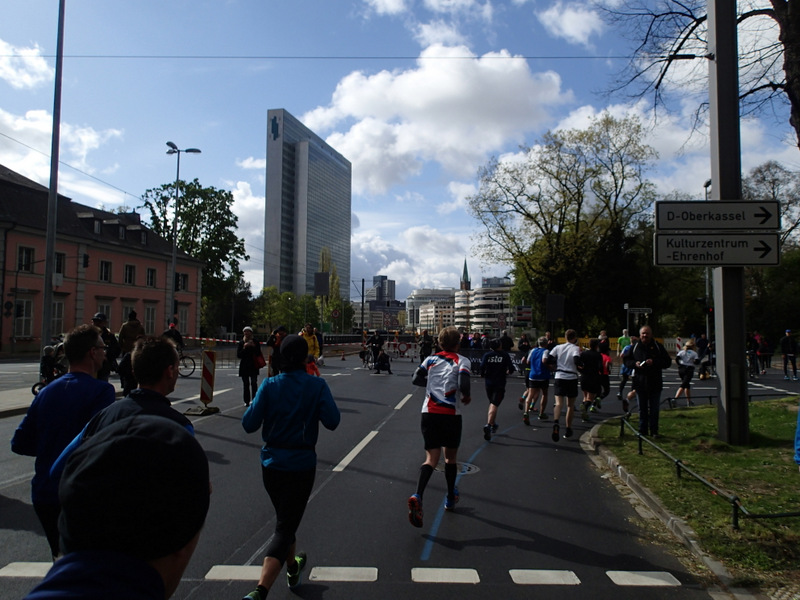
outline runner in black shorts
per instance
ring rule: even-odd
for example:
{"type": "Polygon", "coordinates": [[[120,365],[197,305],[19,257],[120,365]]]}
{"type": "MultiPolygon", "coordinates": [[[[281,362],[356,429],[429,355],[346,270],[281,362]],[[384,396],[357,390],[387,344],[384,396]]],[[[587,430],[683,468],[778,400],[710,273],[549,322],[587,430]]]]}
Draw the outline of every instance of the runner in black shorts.
{"type": "Polygon", "coordinates": [[[488,442],[491,438],[492,434],[496,432],[498,427],[496,420],[497,411],[505,396],[506,380],[506,375],[514,372],[515,368],[508,352],[501,349],[501,342],[498,338],[490,342],[490,351],[483,356],[480,367],[480,375],[484,377],[487,396],[490,402],[488,413],[487,424],[483,427],[484,439],[488,442]]]}

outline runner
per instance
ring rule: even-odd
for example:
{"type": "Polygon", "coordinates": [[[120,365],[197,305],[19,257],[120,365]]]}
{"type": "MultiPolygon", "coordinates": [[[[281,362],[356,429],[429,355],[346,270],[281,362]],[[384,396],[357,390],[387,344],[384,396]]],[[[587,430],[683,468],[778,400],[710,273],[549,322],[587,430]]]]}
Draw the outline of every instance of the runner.
{"type": "Polygon", "coordinates": [[[423,493],[440,459],[443,446],[445,458],[445,477],[448,489],[445,505],[446,510],[453,511],[459,499],[459,492],[455,485],[457,476],[457,451],[461,441],[462,421],[459,404],[470,404],[470,360],[457,353],[460,341],[460,332],[453,326],[440,330],[438,338],[442,351],[425,359],[415,372],[412,384],[426,387],[426,394],[422,407],[421,426],[427,460],[420,466],[417,491],[408,498],[409,520],[413,526],[422,528],[423,522],[423,493]]]}
{"type": "Polygon", "coordinates": [[[515,372],[515,368],[507,351],[501,349],[501,340],[492,340],[490,344],[491,350],[483,356],[480,366],[480,374],[485,380],[486,393],[490,403],[488,411],[487,424],[483,427],[484,439],[487,441],[491,440],[492,434],[496,432],[498,427],[496,420],[497,409],[505,397],[506,375],[515,372]]]}
{"type": "Polygon", "coordinates": [[[564,437],[569,438],[573,433],[571,427],[573,418],[574,404],[578,394],[578,362],[580,358],[580,348],[577,343],[577,332],[573,329],[569,329],[565,332],[566,342],[555,347],[549,354],[556,359],[556,369],[554,385],[555,404],[554,409],[554,423],[551,437],[554,442],[558,442],[560,438],[560,429],[559,420],[562,410],[566,407],[566,429],[564,437]]]}
{"type": "Polygon", "coordinates": [[[530,425],[530,412],[534,410],[537,401],[541,396],[538,419],[542,421],[547,420],[548,416],[545,412],[548,398],[549,382],[552,375],[550,353],[547,348],[548,340],[544,335],[538,339],[538,347],[532,349],[528,356],[529,374],[526,380],[527,384],[525,407],[523,414],[523,421],[526,425],[530,425]]]}

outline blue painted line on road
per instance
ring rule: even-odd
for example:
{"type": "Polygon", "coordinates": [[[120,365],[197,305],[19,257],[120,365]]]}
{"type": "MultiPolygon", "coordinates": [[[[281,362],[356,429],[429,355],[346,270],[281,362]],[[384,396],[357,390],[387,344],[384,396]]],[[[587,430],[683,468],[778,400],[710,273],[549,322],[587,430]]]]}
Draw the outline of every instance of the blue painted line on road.
{"type": "MultiPolygon", "coordinates": [[[[445,511],[444,506],[444,500],[442,500],[431,527],[428,534],[428,538],[421,553],[420,560],[425,561],[429,559],[433,549],[435,539],[445,511]]],[[[478,447],[474,453],[469,458],[466,462],[472,464],[476,458],[485,448],[489,446],[490,442],[486,441],[478,447]]],[[[464,473],[463,469],[458,475],[456,481],[456,487],[464,473]]],[[[502,431],[503,434],[520,425],[515,425],[502,431]]]]}

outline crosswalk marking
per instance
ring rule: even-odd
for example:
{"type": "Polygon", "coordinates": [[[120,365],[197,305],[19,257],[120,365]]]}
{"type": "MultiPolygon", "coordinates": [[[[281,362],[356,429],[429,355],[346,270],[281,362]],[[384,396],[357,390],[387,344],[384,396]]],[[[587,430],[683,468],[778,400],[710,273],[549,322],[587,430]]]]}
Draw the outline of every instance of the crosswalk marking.
{"type": "MultiPolygon", "coordinates": [[[[468,568],[424,568],[420,567],[411,569],[411,580],[416,583],[477,584],[482,581],[477,570],[468,568]]],[[[657,571],[607,571],[606,574],[613,583],[619,586],[637,587],[674,587],[681,586],[681,582],[669,572],[657,571]]],[[[308,581],[343,582],[374,582],[378,580],[379,570],[375,567],[352,567],[316,566],[311,569],[308,581]]],[[[573,571],[560,570],[513,569],[508,571],[513,583],[520,585],[581,585],[581,581],[573,571]]],[[[261,573],[261,565],[215,565],[205,574],[205,579],[211,581],[257,581],[261,573]]],[[[43,578],[52,566],[52,562],[13,562],[0,569],[0,578],[43,578]]]]}
{"type": "Polygon", "coordinates": [[[574,572],[566,570],[544,570],[514,569],[508,572],[514,583],[522,585],[579,585],[581,581],[574,572]]]}
{"type": "Polygon", "coordinates": [[[412,568],[412,581],[419,583],[463,583],[478,584],[480,580],[477,570],[473,569],[441,568],[412,568]]]}
{"type": "Polygon", "coordinates": [[[43,578],[52,566],[53,562],[13,562],[0,569],[0,577],[38,578],[43,578]]]}
{"type": "Polygon", "coordinates": [[[378,569],[373,567],[314,567],[309,575],[309,581],[344,582],[373,582],[378,580],[378,569]]]}
{"type": "Polygon", "coordinates": [[[617,585],[622,586],[681,586],[680,582],[671,574],[667,572],[627,571],[609,571],[605,574],[617,585]]]}

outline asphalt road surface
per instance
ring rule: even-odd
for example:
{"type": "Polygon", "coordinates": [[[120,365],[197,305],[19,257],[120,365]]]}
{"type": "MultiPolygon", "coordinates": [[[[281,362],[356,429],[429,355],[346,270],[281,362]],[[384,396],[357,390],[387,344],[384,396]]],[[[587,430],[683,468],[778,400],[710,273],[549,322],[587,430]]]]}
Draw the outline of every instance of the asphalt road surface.
{"type": "MultiPolygon", "coordinates": [[[[302,586],[289,592],[281,575],[269,598],[346,599],[379,598],[427,600],[445,598],[625,599],[722,598],[705,587],[675,555],[673,544],[661,545],[631,504],[585,454],[578,439],[593,425],[575,421],[575,437],[555,443],[550,439],[550,422],[523,425],[516,403],[524,384],[520,377],[509,378],[506,400],[498,412],[499,431],[489,443],[482,438],[487,406],[482,380],[473,378],[473,403],[464,409],[464,432],[459,453],[461,500],[455,512],[443,512],[445,486],[443,472],[434,473],[424,499],[424,528],[416,529],[408,523],[406,500],[415,490],[418,469],[424,458],[419,416],[424,390],[410,385],[414,363],[397,359],[393,364],[394,375],[372,375],[354,358],[330,360],[322,370],[342,413],[342,423],[334,433],[321,429],[315,488],[298,535],[298,548],[308,551],[309,561],[302,586]]],[[[191,417],[210,462],[213,490],[210,512],[197,549],[174,599],[237,599],[254,588],[275,516],[261,482],[259,460],[260,434],[246,434],[241,427],[241,382],[232,368],[216,372],[215,415],[191,417]]],[[[12,454],[7,444],[0,457],[0,598],[22,598],[48,568],[48,548],[29,499],[33,459],[12,454]]],[[[780,395],[797,392],[798,386],[775,372],[750,384],[751,394],[780,395]]],[[[178,411],[198,404],[200,373],[181,381],[171,397],[178,411]]],[[[4,363],[1,387],[21,386],[25,365],[4,363]]],[[[592,418],[596,422],[621,411],[612,376],[612,395],[592,418]]],[[[9,441],[21,416],[0,418],[0,436],[9,441]]],[[[716,381],[695,381],[694,396],[716,395],[716,381]]],[[[678,371],[669,370],[664,398],[674,394],[678,371]]]]}

